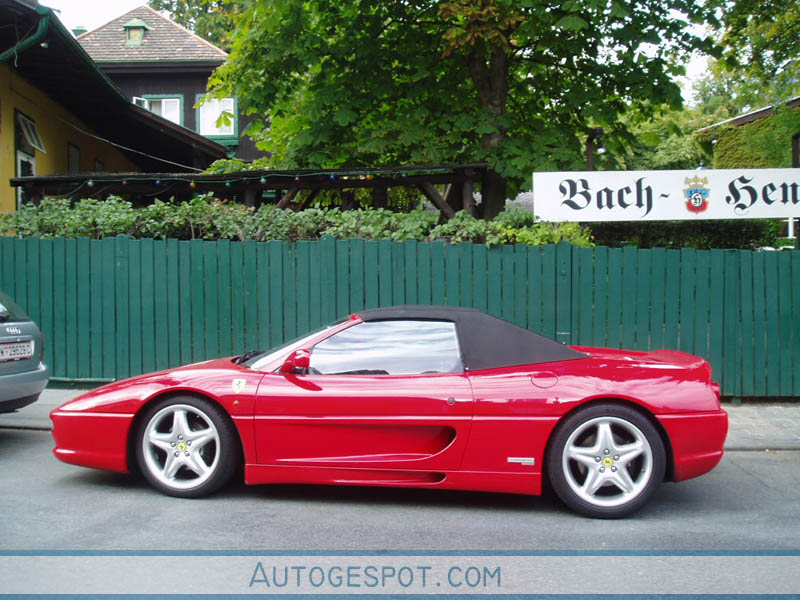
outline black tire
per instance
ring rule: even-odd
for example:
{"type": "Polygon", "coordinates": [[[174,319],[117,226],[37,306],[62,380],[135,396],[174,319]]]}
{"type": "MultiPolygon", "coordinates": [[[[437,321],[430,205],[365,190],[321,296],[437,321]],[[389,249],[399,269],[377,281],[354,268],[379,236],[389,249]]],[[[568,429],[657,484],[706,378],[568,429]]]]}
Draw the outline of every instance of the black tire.
{"type": "Polygon", "coordinates": [[[549,480],[555,492],[565,504],[580,514],[595,518],[618,518],[627,516],[640,509],[652,496],[664,478],[666,459],[664,445],[658,432],[649,419],[633,408],[621,405],[604,403],[588,406],[570,415],[560,423],[551,437],[546,461],[549,480]]]}
{"type": "Polygon", "coordinates": [[[148,482],[164,494],[186,498],[195,498],[209,495],[226,485],[241,463],[241,447],[239,437],[229,416],[217,405],[206,399],[190,396],[178,396],[156,401],[146,408],[135,434],[135,451],[138,466],[148,482]]]}

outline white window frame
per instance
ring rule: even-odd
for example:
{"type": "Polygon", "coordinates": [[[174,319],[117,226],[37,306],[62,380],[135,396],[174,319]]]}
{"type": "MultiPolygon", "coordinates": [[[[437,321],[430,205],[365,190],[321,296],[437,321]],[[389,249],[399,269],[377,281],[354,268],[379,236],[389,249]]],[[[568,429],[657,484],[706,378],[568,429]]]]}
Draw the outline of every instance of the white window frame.
{"type": "Polygon", "coordinates": [[[198,106],[196,111],[197,125],[197,131],[202,135],[211,138],[231,138],[236,139],[238,136],[238,123],[236,111],[236,101],[234,97],[219,98],[208,99],[198,106]],[[223,111],[231,114],[230,124],[226,125],[221,128],[216,126],[216,123],[223,111]],[[211,111],[211,116],[206,115],[211,111]],[[208,124],[213,122],[213,127],[208,124]]]}
{"type": "Polygon", "coordinates": [[[16,113],[20,129],[25,140],[26,144],[45,154],[47,153],[37,127],[34,121],[20,112],[16,113]]]}

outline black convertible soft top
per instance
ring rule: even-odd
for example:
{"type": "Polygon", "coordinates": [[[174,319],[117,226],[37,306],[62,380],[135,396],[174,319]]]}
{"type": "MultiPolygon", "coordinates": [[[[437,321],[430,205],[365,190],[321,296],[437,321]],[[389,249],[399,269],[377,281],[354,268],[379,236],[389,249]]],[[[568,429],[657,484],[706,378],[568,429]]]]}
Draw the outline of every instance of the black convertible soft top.
{"type": "Polygon", "coordinates": [[[588,357],[583,353],[579,352],[566,345],[494,316],[473,308],[449,306],[432,306],[403,305],[399,306],[370,309],[356,313],[363,321],[408,320],[432,320],[455,322],[465,368],[469,370],[476,370],[578,359],[588,357]]]}

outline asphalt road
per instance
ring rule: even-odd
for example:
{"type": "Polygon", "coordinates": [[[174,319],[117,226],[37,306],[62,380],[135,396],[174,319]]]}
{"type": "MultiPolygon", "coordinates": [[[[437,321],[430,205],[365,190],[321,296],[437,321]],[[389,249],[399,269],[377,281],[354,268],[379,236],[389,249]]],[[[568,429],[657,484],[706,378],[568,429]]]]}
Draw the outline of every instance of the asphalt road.
{"type": "Polygon", "coordinates": [[[51,455],[52,441],[49,432],[18,429],[0,429],[0,548],[7,550],[263,550],[613,550],[738,550],[797,549],[800,544],[800,451],[729,451],[718,468],[703,477],[678,484],[664,484],[653,502],[635,517],[617,521],[590,520],[571,513],[555,499],[482,493],[315,486],[232,486],[205,500],[184,500],[162,496],[135,477],[85,469],[60,463],[51,455]]]}

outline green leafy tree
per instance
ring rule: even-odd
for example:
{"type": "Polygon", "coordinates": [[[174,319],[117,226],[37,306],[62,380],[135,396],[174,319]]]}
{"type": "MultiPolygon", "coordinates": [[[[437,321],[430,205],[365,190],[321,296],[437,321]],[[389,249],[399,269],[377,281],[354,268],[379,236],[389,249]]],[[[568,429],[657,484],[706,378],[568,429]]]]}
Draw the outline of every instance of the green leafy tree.
{"type": "Polygon", "coordinates": [[[728,66],[744,66],[750,74],[755,75],[763,82],[775,82],[781,87],[788,88],[789,94],[800,94],[800,4],[795,0],[712,0],[713,4],[722,11],[724,28],[721,42],[726,46],[725,56],[728,66]]]}
{"type": "Polygon", "coordinates": [[[168,12],[172,20],[193,31],[210,42],[227,51],[230,47],[232,33],[235,28],[237,19],[247,3],[245,0],[149,0],[148,4],[155,10],[168,12]]]}
{"type": "Polygon", "coordinates": [[[680,58],[693,50],[710,51],[712,43],[693,34],[687,24],[714,21],[707,8],[692,0],[647,0],[636,2],[588,0],[460,0],[436,1],[308,0],[304,2],[254,0],[238,18],[229,61],[217,71],[212,81],[214,94],[236,94],[243,109],[267,116],[270,127],[257,118],[248,130],[277,167],[330,168],[340,166],[486,161],[492,169],[482,188],[484,216],[491,217],[501,210],[506,197],[527,182],[533,170],[581,168],[585,163],[583,145],[590,127],[603,126],[610,134],[629,109],[647,117],[660,105],[680,106],[681,96],[673,77],[681,73],[680,58]]]}

